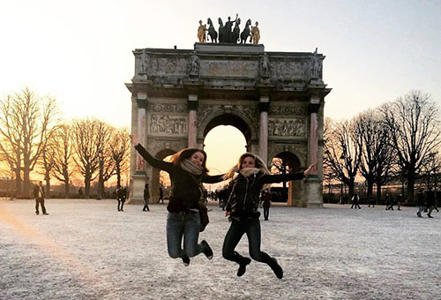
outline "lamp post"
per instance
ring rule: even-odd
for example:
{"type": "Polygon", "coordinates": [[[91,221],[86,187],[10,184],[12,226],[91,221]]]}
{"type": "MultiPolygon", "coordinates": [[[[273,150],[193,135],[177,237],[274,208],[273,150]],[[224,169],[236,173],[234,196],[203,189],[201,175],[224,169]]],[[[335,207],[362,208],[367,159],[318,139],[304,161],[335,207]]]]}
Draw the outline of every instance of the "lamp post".
{"type": "Polygon", "coordinates": [[[103,196],[104,185],[103,176],[103,170],[104,164],[103,157],[103,153],[102,149],[100,149],[98,150],[99,168],[98,189],[97,194],[97,200],[101,200],[103,196]]]}

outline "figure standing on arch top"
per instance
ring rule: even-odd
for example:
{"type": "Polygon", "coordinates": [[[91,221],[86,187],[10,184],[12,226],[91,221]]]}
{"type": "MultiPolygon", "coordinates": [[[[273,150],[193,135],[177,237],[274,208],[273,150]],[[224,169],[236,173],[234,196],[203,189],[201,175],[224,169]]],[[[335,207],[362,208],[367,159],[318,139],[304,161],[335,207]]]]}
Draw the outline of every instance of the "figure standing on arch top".
{"type": "Polygon", "coordinates": [[[251,40],[253,44],[258,44],[260,39],[260,31],[258,27],[259,24],[256,20],[255,25],[256,26],[251,26],[251,36],[250,40],[251,40]]]}
{"type": "Polygon", "coordinates": [[[204,25],[202,24],[202,20],[200,20],[199,23],[198,31],[197,36],[200,42],[202,43],[206,41],[206,33],[207,29],[206,25],[204,25]]]}
{"type": "Polygon", "coordinates": [[[230,17],[228,17],[228,21],[225,23],[224,30],[224,36],[225,42],[229,43],[233,43],[232,30],[233,23],[237,22],[238,16],[238,14],[236,14],[236,19],[233,21],[232,22],[230,17]]]}

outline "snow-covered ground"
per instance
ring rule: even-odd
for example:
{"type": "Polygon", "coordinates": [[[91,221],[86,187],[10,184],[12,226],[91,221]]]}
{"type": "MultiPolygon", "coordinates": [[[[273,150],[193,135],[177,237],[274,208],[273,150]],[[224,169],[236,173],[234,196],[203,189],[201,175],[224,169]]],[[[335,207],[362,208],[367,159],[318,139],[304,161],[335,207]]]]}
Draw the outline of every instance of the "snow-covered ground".
{"type": "MultiPolygon", "coordinates": [[[[144,213],[139,205],[126,205],[125,212],[116,212],[116,200],[45,200],[49,216],[34,215],[34,201],[16,200],[0,200],[0,299],[252,299],[441,299],[441,214],[434,213],[435,219],[417,218],[415,208],[404,207],[402,211],[385,211],[383,206],[353,210],[346,206],[329,205],[322,209],[271,207],[269,222],[262,221],[262,250],[277,258],[284,270],[284,279],[278,280],[267,265],[253,261],[242,278],[236,277],[237,265],[221,258],[221,246],[229,224],[218,207],[210,206],[210,223],[200,238],[208,240],[216,256],[209,262],[203,254],[193,258],[187,268],[180,261],[167,256],[165,231],[166,205],[150,205],[151,211],[144,213]]],[[[248,256],[247,240],[245,236],[236,250],[248,256]]]]}

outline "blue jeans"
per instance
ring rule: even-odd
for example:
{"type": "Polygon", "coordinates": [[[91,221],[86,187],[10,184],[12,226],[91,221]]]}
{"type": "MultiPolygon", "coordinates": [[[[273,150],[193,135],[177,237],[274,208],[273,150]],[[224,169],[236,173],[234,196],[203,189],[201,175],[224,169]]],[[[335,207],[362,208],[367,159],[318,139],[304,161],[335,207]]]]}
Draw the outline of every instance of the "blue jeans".
{"type": "Polygon", "coordinates": [[[169,256],[173,258],[177,258],[185,256],[192,257],[201,253],[203,249],[201,245],[198,242],[200,226],[200,219],[199,212],[189,213],[183,214],[181,213],[169,212],[167,216],[166,232],[167,234],[167,244],[169,256]],[[182,239],[184,239],[184,245],[182,248],[182,239]]]}
{"type": "Polygon", "coordinates": [[[247,237],[248,237],[249,251],[251,258],[257,261],[262,262],[268,263],[270,258],[268,254],[260,250],[261,242],[261,233],[260,222],[258,218],[242,218],[240,221],[232,220],[231,225],[226,235],[224,240],[222,252],[225,259],[239,263],[243,260],[243,256],[236,252],[234,250],[244,234],[246,233],[247,237]]]}

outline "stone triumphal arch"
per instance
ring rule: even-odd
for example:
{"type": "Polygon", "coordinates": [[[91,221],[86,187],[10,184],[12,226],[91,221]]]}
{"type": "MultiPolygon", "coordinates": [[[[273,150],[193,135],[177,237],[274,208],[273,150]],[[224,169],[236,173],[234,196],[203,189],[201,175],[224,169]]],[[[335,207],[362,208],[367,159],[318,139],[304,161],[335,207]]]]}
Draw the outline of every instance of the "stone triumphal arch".
{"type": "MultiPolygon", "coordinates": [[[[290,185],[288,204],[305,207],[322,207],[322,158],[323,115],[324,97],[331,91],[322,80],[322,64],[324,56],[316,51],[312,53],[296,52],[264,52],[264,45],[233,45],[196,43],[193,49],[137,49],[133,51],[135,58],[135,73],[131,83],[126,84],[132,95],[132,135],[147,148],[150,153],[161,159],[186,147],[203,147],[204,138],[211,129],[221,124],[234,126],[242,132],[246,139],[248,151],[259,154],[269,164],[274,157],[282,158],[294,171],[301,169],[312,163],[317,163],[316,175],[290,185]]],[[[132,147],[130,168],[131,178],[131,202],[143,201],[143,188],[145,183],[149,183],[152,194],[153,202],[157,201],[159,172],[146,165],[132,147]]]]}

